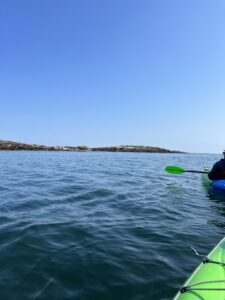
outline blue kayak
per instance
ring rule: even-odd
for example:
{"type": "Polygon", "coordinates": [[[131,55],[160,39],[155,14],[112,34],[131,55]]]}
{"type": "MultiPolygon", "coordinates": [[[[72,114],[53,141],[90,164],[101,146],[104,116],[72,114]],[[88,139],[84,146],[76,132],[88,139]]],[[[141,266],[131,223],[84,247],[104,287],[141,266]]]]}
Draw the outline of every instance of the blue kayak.
{"type": "MultiPolygon", "coordinates": [[[[204,185],[210,185],[213,189],[225,192],[225,179],[221,180],[214,180],[212,181],[209,179],[207,174],[204,174],[203,177],[203,181],[204,185]]],[[[209,170],[205,168],[204,170],[209,170]]]]}
{"type": "Polygon", "coordinates": [[[225,180],[215,180],[213,181],[212,182],[212,187],[217,190],[224,191],[225,193],[225,180]]]}

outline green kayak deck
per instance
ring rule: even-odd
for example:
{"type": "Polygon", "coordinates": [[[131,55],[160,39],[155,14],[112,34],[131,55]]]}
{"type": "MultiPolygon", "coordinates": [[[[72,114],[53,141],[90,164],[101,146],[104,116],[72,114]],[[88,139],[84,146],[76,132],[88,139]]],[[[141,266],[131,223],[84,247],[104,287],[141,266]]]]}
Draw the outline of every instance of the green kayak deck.
{"type": "Polygon", "coordinates": [[[202,299],[211,300],[225,300],[225,237],[211,252],[205,259],[206,263],[202,262],[198,268],[194,272],[191,276],[185,283],[181,289],[177,294],[173,300],[204,300],[202,299]],[[207,263],[207,259],[209,260],[207,263]]]}

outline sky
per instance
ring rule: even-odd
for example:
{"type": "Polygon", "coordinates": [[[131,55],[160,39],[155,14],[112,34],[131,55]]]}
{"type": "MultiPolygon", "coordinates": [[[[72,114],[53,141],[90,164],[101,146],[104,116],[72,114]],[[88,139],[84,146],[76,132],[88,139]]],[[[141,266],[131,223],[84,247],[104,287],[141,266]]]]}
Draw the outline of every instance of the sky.
{"type": "Polygon", "coordinates": [[[225,134],[223,130],[225,126],[225,0],[54,0],[2,0],[0,7],[0,139],[47,145],[96,146],[129,145],[145,145],[198,153],[220,153],[225,147],[225,134]]]}

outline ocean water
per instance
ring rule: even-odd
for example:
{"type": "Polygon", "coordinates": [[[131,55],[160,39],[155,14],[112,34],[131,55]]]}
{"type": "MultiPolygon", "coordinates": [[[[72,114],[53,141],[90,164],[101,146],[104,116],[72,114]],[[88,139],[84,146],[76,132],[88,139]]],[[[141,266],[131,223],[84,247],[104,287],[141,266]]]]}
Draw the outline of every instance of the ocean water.
{"type": "Polygon", "coordinates": [[[220,155],[107,153],[45,152],[7,152],[1,151],[0,157],[0,299],[6,300],[47,299],[110,300],[127,300],[172,299],[177,290],[201,261],[191,249],[191,245],[202,254],[207,254],[224,235],[225,223],[225,196],[209,190],[202,182],[202,175],[196,174],[173,175],[163,172],[166,165],[176,165],[186,168],[201,169],[205,166],[211,167],[214,162],[219,159],[220,155]]]}

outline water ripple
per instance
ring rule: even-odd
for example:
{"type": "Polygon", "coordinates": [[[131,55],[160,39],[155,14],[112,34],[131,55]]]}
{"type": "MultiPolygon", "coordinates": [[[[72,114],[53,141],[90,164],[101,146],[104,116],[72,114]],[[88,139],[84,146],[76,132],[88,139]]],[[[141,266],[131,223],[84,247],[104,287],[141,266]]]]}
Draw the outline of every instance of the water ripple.
{"type": "Polygon", "coordinates": [[[168,175],[164,171],[165,165],[179,165],[190,168],[199,168],[210,165],[219,157],[206,155],[110,153],[20,152],[0,152],[1,159],[0,192],[1,197],[0,238],[0,298],[8,300],[15,299],[60,299],[125,300],[170,299],[200,261],[191,251],[191,245],[206,255],[222,236],[225,226],[225,195],[219,195],[202,185],[200,175],[188,174],[181,176],[168,175]]]}

